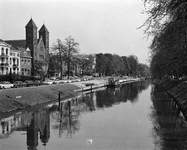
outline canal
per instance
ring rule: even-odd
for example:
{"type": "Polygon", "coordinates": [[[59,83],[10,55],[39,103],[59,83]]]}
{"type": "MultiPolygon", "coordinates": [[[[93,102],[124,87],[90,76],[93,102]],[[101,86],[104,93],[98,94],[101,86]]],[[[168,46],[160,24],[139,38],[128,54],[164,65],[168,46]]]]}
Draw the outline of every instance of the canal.
{"type": "Polygon", "coordinates": [[[180,111],[173,100],[164,92],[156,88],[148,82],[136,82],[122,85],[116,88],[105,88],[89,93],[83,93],[80,97],[72,98],[70,102],[62,102],[60,108],[58,103],[53,103],[43,106],[28,109],[9,114],[0,114],[0,150],[83,150],[164,150],[187,149],[187,125],[180,111]]]}

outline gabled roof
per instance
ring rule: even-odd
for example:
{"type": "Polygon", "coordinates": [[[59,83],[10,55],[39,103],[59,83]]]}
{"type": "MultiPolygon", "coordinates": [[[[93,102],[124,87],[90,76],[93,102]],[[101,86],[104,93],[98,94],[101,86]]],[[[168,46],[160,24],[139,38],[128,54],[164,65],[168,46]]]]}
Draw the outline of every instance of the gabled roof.
{"type": "Polygon", "coordinates": [[[26,48],[19,48],[17,49],[21,51],[21,55],[19,56],[26,58],[30,58],[31,59],[32,58],[31,55],[30,51],[28,51],[26,50],[30,48],[24,49],[26,48]]]}
{"type": "Polygon", "coordinates": [[[37,28],[37,27],[33,20],[32,21],[32,17],[25,27],[33,27],[37,28]]]}
{"type": "Polygon", "coordinates": [[[25,48],[26,46],[26,40],[6,40],[8,41],[4,41],[9,44],[13,47],[17,48],[20,47],[25,48]]]}
{"type": "Polygon", "coordinates": [[[41,36],[40,39],[39,39],[37,47],[38,47],[38,49],[39,51],[41,47],[44,47],[45,49],[44,41],[43,43],[43,38],[41,36]]]}
{"type": "Polygon", "coordinates": [[[48,32],[49,34],[49,32],[45,25],[43,24],[44,25],[40,28],[39,32],[48,32]]]}

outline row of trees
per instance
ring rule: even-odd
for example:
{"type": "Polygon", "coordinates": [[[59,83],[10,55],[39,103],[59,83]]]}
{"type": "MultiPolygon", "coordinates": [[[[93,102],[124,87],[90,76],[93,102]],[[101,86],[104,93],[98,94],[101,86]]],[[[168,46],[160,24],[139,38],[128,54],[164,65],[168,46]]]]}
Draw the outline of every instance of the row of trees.
{"type": "Polygon", "coordinates": [[[148,76],[150,75],[148,66],[145,64],[140,63],[139,64],[138,59],[135,55],[131,55],[127,57],[125,56],[120,57],[119,55],[113,54],[113,55],[108,53],[104,54],[102,53],[98,53],[100,54],[96,54],[96,72],[100,74],[102,76],[120,75],[135,76],[148,76]]]}
{"type": "Polygon", "coordinates": [[[80,70],[77,75],[90,75],[94,73],[98,73],[101,76],[121,75],[140,76],[149,76],[149,69],[147,65],[139,63],[137,57],[133,55],[129,56],[128,57],[124,56],[121,57],[115,54],[112,54],[114,55],[108,53],[104,54],[100,53],[95,55],[80,54],[79,51],[79,43],[75,42],[75,40],[70,36],[63,41],[62,42],[59,38],[56,43],[53,44],[52,48],[52,52],[49,56],[49,72],[48,72],[52,77],[55,73],[60,72],[60,80],[64,74],[63,71],[63,67],[67,65],[67,70],[66,75],[70,76],[71,74],[70,70],[71,71],[70,67],[73,65],[74,66],[78,66],[80,70]]]}
{"type": "Polygon", "coordinates": [[[67,71],[65,75],[68,75],[68,79],[70,77],[71,73],[71,65],[75,66],[79,66],[79,68],[82,71],[75,75],[86,74],[91,74],[93,73],[94,57],[93,55],[80,54],[79,51],[79,43],[74,40],[71,36],[70,36],[63,41],[62,41],[59,39],[57,39],[57,42],[53,44],[52,48],[52,52],[49,56],[49,75],[53,76],[56,72],[60,72],[60,79],[62,79],[63,74],[64,76],[63,69],[63,68],[66,64],[67,66],[67,71]]]}
{"type": "Polygon", "coordinates": [[[151,51],[150,67],[153,78],[161,78],[167,76],[171,76],[177,78],[187,75],[187,18],[187,1],[185,0],[144,0],[145,6],[148,6],[146,12],[149,16],[145,22],[144,26],[146,26],[146,34],[154,36],[150,47],[151,51]]]}

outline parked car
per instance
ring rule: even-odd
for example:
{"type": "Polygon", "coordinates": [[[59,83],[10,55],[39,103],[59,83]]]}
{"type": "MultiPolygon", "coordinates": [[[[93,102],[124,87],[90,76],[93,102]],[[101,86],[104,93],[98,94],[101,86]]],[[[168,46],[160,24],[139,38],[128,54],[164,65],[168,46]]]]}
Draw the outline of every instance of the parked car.
{"type": "Polygon", "coordinates": [[[0,81],[0,89],[4,89],[13,88],[13,84],[9,83],[11,82],[6,81],[2,81],[1,83],[0,81]]]}
{"type": "Polygon", "coordinates": [[[53,84],[54,81],[50,80],[46,79],[48,80],[46,80],[42,83],[45,85],[49,85],[53,84]]]}
{"type": "Polygon", "coordinates": [[[21,81],[16,81],[13,83],[13,87],[16,88],[20,88],[26,86],[25,83],[24,83],[21,81]]]}
{"type": "Polygon", "coordinates": [[[53,76],[48,79],[52,80],[54,80],[58,79],[54,76],[53,76]]]}
{"type": "Polygon", "coordinates": [[[34,86],[34,82],[31,80],[27,80],[23,83],[25,83],[26,87],[34,86]]]}
{"type": "Polygon", "coordinates": [[[36,86],[44,85],[41,80],[35,80],[34,83],[35,87],[36,86]]]}

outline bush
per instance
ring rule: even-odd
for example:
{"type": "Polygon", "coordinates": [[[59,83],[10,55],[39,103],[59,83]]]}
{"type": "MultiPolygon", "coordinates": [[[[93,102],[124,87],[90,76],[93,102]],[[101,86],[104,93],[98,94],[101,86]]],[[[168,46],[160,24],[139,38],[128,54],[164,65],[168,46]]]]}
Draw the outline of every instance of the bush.
{"type": "Polygon", "coordinates": [[[15,81],[23,81],[24,82],[26,80],[42,80],[39,78],[31,76],[27,76],[15,74],[9,74],[7,75],[0,75],[0,81],[8,81],[12,83],[15,81]]]}

